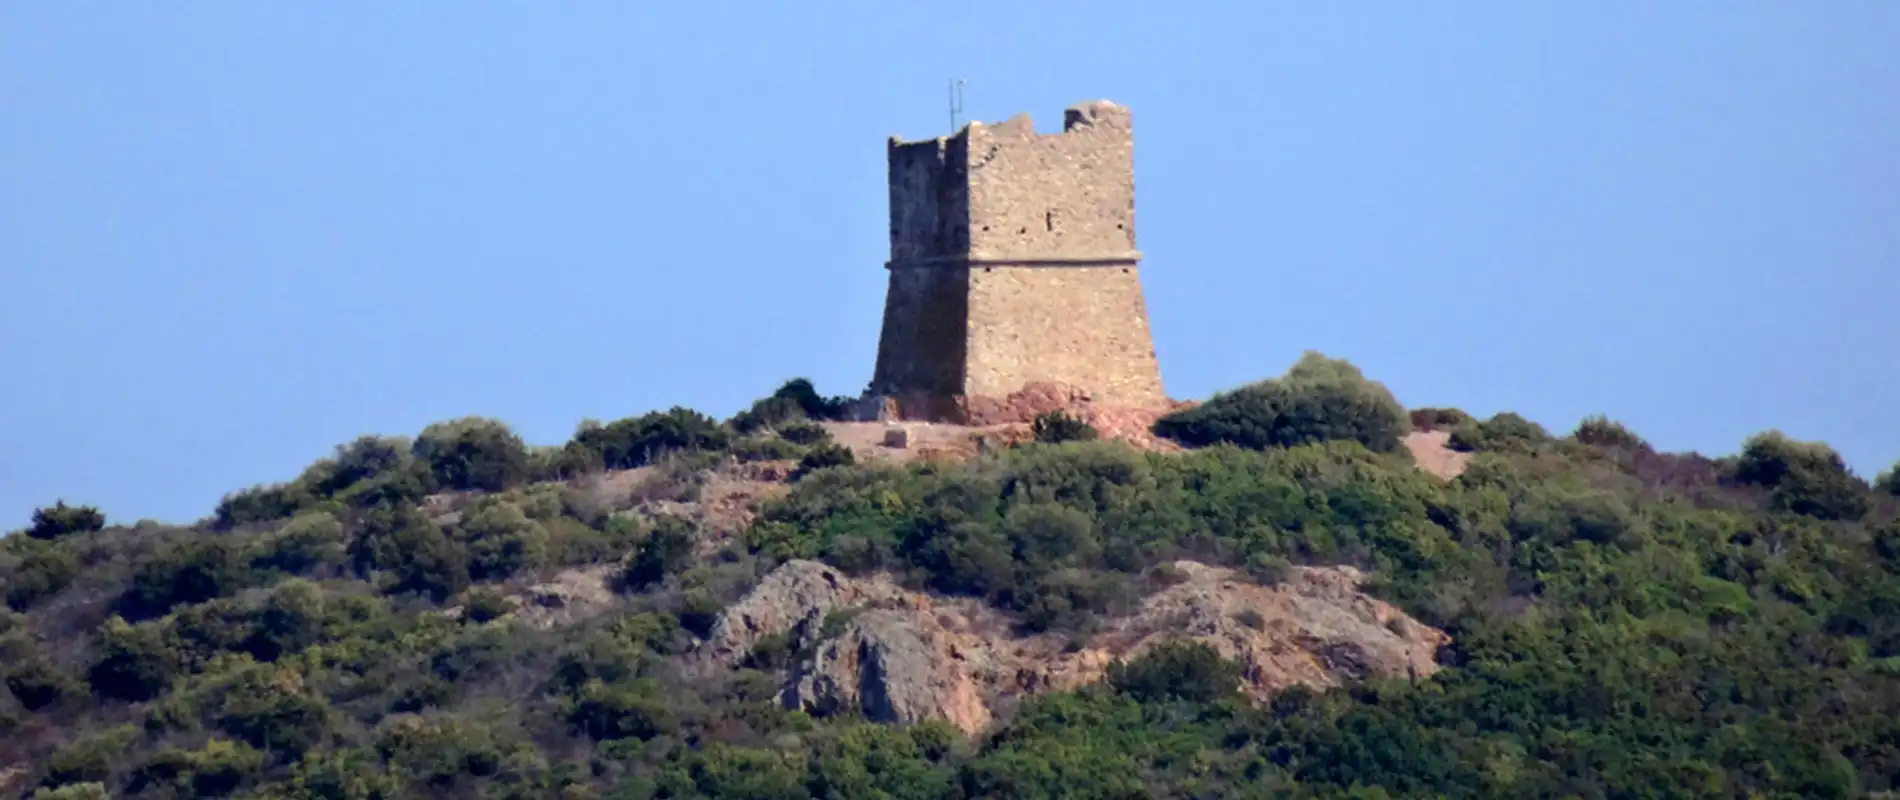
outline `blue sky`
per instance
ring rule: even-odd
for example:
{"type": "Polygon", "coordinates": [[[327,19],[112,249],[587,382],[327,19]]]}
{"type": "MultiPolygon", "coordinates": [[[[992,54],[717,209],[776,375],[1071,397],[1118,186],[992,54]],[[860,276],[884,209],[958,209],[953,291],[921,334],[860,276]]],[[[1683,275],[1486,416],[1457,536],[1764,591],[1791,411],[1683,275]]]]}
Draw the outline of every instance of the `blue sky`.
{"type": "Polygon", "coordinates": [[[967,115],[993,122],[1026,110],[1048,131],[1074,101],[1112,98],[1135,112],[1139,243],[1158,354],[1170,394],[1192,398],[1280,372],[1309,347],[1352,360],[1411,404],[1517,411],[1562,432],[1590,413],[1608,413],[1664,447],[1726,454],[1766,427],[1832,443],[1869,475],[1900,456],[1900,2],[1630,2],[1581,4],[971,2],[953,6],[886,3],[14,3],[0,6],[0,529],[56,498],[101,505],[115,521],[198,519],[229,490],[288,477],[358,433],[412,434],[429,422],[469,414],[503,417],[535,443],[560,443],[582,418],[613,419],[679,403],[724,416],[797,374],[831,393],[857,393],[870,377],[886,273],[885,137],[946,133],[946,80],[965,78],[967,115]]]}

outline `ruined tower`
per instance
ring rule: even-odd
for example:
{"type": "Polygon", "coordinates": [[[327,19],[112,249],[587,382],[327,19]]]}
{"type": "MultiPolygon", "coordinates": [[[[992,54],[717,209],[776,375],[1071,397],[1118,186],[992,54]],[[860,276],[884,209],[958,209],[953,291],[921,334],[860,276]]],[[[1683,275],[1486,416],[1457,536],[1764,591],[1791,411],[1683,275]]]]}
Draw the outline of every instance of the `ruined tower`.
{"type": "Polygon", "coordinates": [[[880,401],[881,413],[908,419],[955,419],[976,398],[1002,398],[1035,382],[1055,382],[1085,390],[1098,406],[1154,407],[1165,403],[1141,288],[1135,246],[1131,115],[1127,109],[1104,100],[1068,108],[1062,132],[1038,135],[1026,113],[994,126],[975,122],[949,136],[910,142],[893,137],[888,145],[891,241],[888,290],[875,371],[869,394],[880,401]]]}

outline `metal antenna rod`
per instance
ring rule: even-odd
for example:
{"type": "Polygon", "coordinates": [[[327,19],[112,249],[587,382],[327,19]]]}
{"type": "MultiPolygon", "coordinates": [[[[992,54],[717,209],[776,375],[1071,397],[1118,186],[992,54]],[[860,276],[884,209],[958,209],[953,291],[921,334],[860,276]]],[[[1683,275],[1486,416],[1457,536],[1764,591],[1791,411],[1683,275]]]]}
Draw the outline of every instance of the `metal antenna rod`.
{"type": "Polygon", "coordinates": [[[963,111],[963,87],[965,83],[965,79],[956,79],[951,82],[949,92],[950,120],[950,129],[953,134],[958,130],[960,117],[963,111]]]}

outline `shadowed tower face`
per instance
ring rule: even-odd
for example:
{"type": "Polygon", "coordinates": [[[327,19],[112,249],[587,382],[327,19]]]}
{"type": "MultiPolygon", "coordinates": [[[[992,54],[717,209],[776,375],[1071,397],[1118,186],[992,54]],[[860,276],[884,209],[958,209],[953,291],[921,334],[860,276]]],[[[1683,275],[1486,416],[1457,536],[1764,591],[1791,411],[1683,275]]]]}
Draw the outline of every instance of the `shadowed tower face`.
{"type": "Polygon", "coordinates": [[[1026,114],[996,125],[972,124],[950,136],[911,143],[892,138],[889,147],[891,242],[888,291],[875,373],[869,392],[906,419],[952,419],[970,398],[1002,398],[1035,382],[1056,382],[1086,390],[1097,405],[1148,408],[1165,404],[1140,284],[1134,227],[1131,117],[1127,109],[1103,100],[1067,109],[1063,132],[1038,136],[1026,114]]]}

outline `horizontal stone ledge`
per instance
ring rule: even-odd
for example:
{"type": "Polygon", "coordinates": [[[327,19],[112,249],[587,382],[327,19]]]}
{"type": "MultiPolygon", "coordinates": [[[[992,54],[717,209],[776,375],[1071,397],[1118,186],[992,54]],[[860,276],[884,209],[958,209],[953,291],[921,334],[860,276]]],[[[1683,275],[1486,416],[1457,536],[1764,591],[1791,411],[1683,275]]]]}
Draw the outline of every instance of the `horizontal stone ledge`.
{"type": "Polygon", "coordinates": [[[1126,266],[1137,263],[1142,257],[1139,251],[1129,251],[1120,253],[1073,256],[940,256],[920,259],[886,261],[886,269],[940,268],[945,267],[991,267],[998,266],[1053,267],[1126,266]]]}

